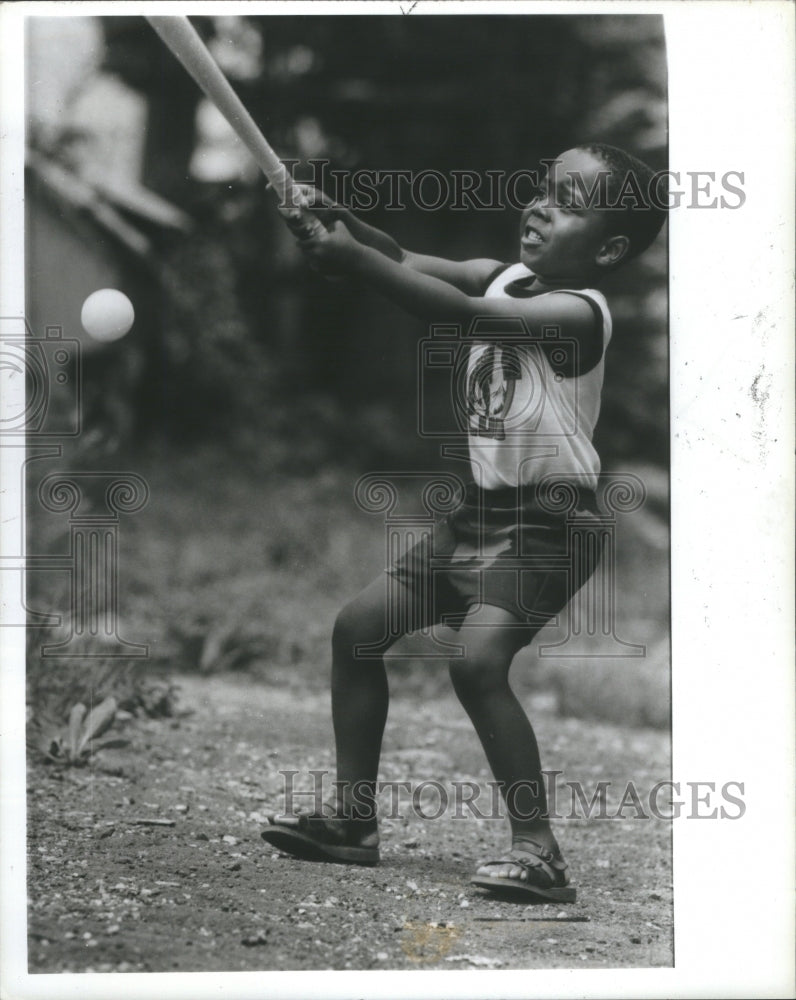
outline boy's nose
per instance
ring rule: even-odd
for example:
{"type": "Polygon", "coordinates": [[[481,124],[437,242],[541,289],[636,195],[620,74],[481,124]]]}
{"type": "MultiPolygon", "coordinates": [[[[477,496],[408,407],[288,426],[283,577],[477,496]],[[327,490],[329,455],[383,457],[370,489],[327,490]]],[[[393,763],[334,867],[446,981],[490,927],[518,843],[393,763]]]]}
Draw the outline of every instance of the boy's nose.
{"type": "Polygon", "coordinates": [[[527,216],[528,219],[532,218],[536,218],[544,222],[549,222],[550,220],[549,211],[550,205],[545,201],[540,198],[531,204],[527,216]]]}

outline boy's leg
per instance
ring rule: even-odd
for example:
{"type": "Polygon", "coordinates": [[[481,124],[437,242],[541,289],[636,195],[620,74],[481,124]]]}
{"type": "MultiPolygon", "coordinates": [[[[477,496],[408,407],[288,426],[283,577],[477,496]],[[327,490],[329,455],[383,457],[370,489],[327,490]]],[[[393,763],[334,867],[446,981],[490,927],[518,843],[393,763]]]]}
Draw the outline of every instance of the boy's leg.
{"type": "Polygon", "coordinates": [[[419,609],[410,589],[390,575],[379,577],[340,612],[333,631],[332,703],[337,759],[337,802],[324,804],[322,814],[274,817],[262,835],[263,839],[285,851],[305,858],[375,864],[379,859],[375,791],[382,738],[388,706],[388,688],[383,658],[379,654],[364,656],[356,651],[359,646],[381,646],[385,650],[402,634],[427,624],[431,614],[430,609],[419,609]]]}
{"type": "MultiPolygon", "coordinates": [[[[508,679],[509,669],[516,652],[531,641],[533,633],[530,627],[522,628],[517,618],[508,611],[497,607],[483,606],[468,613],[457,638],[466,651],[463,658],[451,660],[450,671],[455,691],[476,729],[495,779],[500,782],[509,815],[513,846],[530,841],[559,857],[560,852],[547,815],[547,802],[537,741],[528,717],[511,689],[508,679]]],[[[521,878],[522,868],[507,862],[489,866],[488,874],[496,877],[521,878]]]]}
{"type": "Polygon", "coordinates": [[[383,575],[375,580],[341,610],[335,623],[332,640],[332,711],[336,749],[338,802],[349,807],[354,796],[356,816],[375,825],[375,792],[382,740],[388,709],[388,684],[383,658],[371,651],[367,656],[357,652],[358,646],[377,646],[383,643],[385,649],[402,634],[425,625],[427,615],[415,606],[410,589],[390,575],[383,575]]]}

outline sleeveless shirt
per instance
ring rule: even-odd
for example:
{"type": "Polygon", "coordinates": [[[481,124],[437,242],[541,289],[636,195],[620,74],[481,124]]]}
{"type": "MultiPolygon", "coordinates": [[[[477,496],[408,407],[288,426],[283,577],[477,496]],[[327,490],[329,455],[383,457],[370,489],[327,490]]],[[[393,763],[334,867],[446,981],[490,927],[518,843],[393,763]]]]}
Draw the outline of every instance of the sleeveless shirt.
{"type": "MultiPolygon", "coordinates": [[[[595,289],[559,289],[538,294],[575,294],[589,301],[601,325],[602,353],[599,362],[585,374],[569,377],[554,370],[572,358],[578,347],[574,340],[563,338],[554,326],[531,334],[522,319],[485,318],[475,321],[468,334],[472,341],[467,357],[465,394],[470,461],[475,482],[484,490],[531,484],[553,474],[594,490],[601,463],[591,441],[599,413],[604,372],[604,352],[611,338],[612,322],[605,297],[595,289]],[[538,345],[542,337],[548,342],[545,351],[538,345]]],[[[521,263],[501,271],[489,284],[484,296],[513,298],[533,296],[533,273],[521,263]]]]}

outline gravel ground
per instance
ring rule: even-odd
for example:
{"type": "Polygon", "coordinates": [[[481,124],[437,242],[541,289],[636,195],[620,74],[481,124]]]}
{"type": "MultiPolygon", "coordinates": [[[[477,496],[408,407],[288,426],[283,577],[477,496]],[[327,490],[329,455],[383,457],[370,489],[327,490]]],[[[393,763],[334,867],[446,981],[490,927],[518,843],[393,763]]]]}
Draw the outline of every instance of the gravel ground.
{"type": "MultiPolygon", "coordinates": [[[[454,817],[452,806],[436,820],[418,817],[406,795],[382,822],[382,863],[373,870],[284,858],[258,836],[266,814],[283,808],[284,770],[324,769],[332,764],[328,698],[254,683],[241,676],[179,677],[181,715],[168,721],[131,720],[114,728],[132,741],[126,749],[104,751],[88,769],[29,764],[29,968],[31,972],[159,972],[339,969],[495,969],[671,966],[672,962],[671,824],[641,819],[632,803],[615,816],[628,780],[633,780],[643,803],[650,787],[669,776],[669,740],[665,733],[557,718],[542,695],[527,700],[548,768],[563,771],[559,781],[582,781],[589,796],[598,780],[610,781],[608,818],[564,818],[555,826],[578,889],[577,903],[532,905],[497,899],[468,884],[477,861],[507,847],[507,826],[500,820],[454,817]]],[[[383,758],[383,778],[412,782],[470,780],[485,788],[489,778],[479,743],[453,696],[419,706],[398,696],[393,699],[383,758]]],[[[440,801],[430,785],[420,805],[428,817],[440,801]]],[[[570,798],[559,807],[569,814],[570,798]]]]}

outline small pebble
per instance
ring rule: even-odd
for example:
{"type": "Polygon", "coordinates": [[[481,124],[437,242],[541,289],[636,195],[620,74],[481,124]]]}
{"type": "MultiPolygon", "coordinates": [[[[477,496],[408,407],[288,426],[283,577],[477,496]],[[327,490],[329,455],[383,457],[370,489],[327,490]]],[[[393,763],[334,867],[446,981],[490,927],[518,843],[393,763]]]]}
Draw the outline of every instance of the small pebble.
{"type": "Polygon", "coordinates": [[[267,943],[267,930],[261,930],[257,932],[257,934],[248,936],[241,939],[241,943],[245,946],[249,947],[261,945],[267,943]]]}

